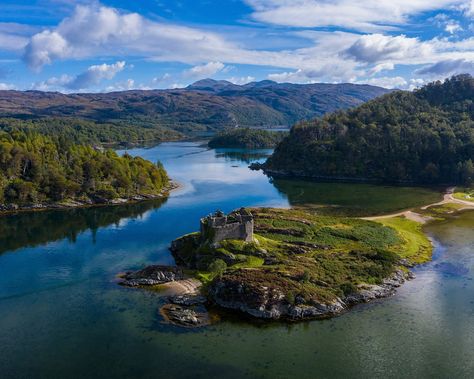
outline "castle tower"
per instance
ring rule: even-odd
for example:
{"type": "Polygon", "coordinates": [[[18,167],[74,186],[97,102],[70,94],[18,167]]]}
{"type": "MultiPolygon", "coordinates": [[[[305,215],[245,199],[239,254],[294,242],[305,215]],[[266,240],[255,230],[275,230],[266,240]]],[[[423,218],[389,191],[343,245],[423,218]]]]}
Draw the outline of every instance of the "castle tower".
{"type": "Polygon", "coordinates": [[[227,239],[242,240],[248,242],[253,241],[254,220],[252,214],[244,208],[241,208],[240,210],[232,212],[228,215],[225,215],[222,211],[217,211],[213,214],[201,219],[200,224],[201,239],[203,243],[208,242],[212,244],[215,244],[227,239]]]}

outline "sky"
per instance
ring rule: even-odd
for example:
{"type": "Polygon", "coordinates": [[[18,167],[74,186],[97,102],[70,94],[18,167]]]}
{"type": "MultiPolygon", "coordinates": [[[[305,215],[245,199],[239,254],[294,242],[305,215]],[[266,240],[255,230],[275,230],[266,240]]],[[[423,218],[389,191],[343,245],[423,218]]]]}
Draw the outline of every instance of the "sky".
{"type": "Polygon", "coordinates": [[[474,74],[474,0],[151,0],[101,0],[0,0],[0,89],[56,91],[67,93],[76,92],[105,92],[134,89],[181,88],[201,79],[210,78],[241,84],[262,80],[297,83],[342,82],[371,84],[389,88],[412,89],[431,81],[462,73],[474,74]]]}

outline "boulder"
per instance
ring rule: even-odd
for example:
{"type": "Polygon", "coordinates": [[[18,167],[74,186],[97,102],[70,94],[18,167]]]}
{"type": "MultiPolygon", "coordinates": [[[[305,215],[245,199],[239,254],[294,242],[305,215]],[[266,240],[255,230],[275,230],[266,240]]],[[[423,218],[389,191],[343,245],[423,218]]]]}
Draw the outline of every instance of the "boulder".
{"type": "Polygon", "coordinates": [[[151,265],[141,270],[133,272],[128,272],[123,276],[123,280],[120,284],[127,286],[133,287],[138,286],[145,286],[156,285],[178,280],[182,280],[185,277],[181,268],[169,266],[157,265],[151,265]]]}
{"type": "Polygon", "coordinates": [[[160,310],[160,314],[163,316],[165,320],[173,324],[184,327],[199,327],[211,324],[209,314],[205,310],[203,311],[198,310],[191,307],[173,304],[165,304],[160,310]]]}

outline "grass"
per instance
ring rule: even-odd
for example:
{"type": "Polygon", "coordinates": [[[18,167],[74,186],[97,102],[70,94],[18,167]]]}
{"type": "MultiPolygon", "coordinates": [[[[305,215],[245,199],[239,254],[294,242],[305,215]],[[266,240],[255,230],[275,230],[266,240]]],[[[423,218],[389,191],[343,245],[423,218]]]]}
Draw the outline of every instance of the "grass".
{"type": "Polygon", "coordinates": [[[196,234],[186,237],[189,241],[182,244],[183,250],[174,253],[178,261],[185,261],[193,268],[197,270],[197,277],[208,285],[214,280],[227,280],[244,282],[248,291],[258,292],[263,287],[273,288],[283,293],[290,299],[303,298],[307,301],[330,301],[356,290],[358,285],[366,283],[373,284],[380,283],[400,266],[399,260],[406,259],[413,263],[423,263],[431,258],[431,244],[423,233],[418,223],[402,218],[386,219],[376,222],[359,219],[317,215],[300,209],[252,209],[255,219],[255,242],[249,243],[237,240],[222,241],[219,246],[201,245],[196,244],[196,234]],[[224,273],[211,273],[207,268],[216,259],[224,260],[228,265],[224,273]]]}
{"type": "Polygon", "coordinates": [[[406,259],[415,264],[425,263],[431,259],[432,249],[431,243],[422,230],[422,226],[421,224],[403,217],[395,217],[393,218],[382,219],[378,220],[380,223],[397,231],[403,240],[401,244],[392,248],[399,256],[406,259]]]}
{"type": "Polygon", "coordinates": [[[422,210],[416,210],[416,212],[421,214],[425,216],[431,217],[437,220],[443,220],[447,216],[453,214],[458,211],[466,207],[464,205],[456,203],[446,203],[444,204],[432,206],[426,209],[422,210]]]}
{"type": "Polygon", "coordinates": [[[460,191],[455,192],[453,195],[453,197],[459,200],[467,201],[472,202],[474,203],[474,189],[472,188],[459,188],[460,191]]]}

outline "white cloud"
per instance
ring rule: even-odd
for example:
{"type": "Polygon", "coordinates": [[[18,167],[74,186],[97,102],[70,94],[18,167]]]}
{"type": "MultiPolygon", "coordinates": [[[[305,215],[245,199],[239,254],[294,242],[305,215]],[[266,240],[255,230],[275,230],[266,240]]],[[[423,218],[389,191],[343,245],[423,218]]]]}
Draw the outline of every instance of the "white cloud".
{"type": "Polygon", "coordinates": [[[422,43],[416,38],[411,38],[401,35],[395,37],[379,34],[362,35],[357,41],[344,52],[347,56],[361,62],[372,63],[387,60],[404,60],[416,57],[418,58],[430,55],[432,52],[432,46],[422,43]]]}
{"type": "Polygon", "coordinates": [[[136,84],[135,80],[134,80],[130,78],[126,80],[126,81],[114,83],[114,84],[105,88],[105,92],[127,91],[136,89],[143,90],[147,90],[151,89],[151,88],[142,84],[136,84]]]}
{"type": "Polygon", "coordinates": [[[178,89],[185,88],[186,86],[185,84],[179,83],[174,83],[169,86],[168,85],[168,89],[178,89]]]}
{"type": "Polygon", "coordinates": [[[166,73],[161,76],[157,77],[154,77],[152,80],[152,84],[159,84],[165,82],[171,78],[171,75],[168,73],[166,73]]]}
{"type": "Polygon", "coordinates": [[[219,72],[224,70],[225,66],[222,62],[209,62],[202,65],[198,65],[191,68],[183,72],[183,76],[186,78],[190,78],[199,79],[208,78],[214,75],[219,72]]]}
{"type": "Polygon", "coordinates": [[[397,77],[384,77],[372,78],[368,80],[364,81],[361,81],[365,84],[368,84],[392,89],[395,88],[405,88],[408,84],[407,80],[404,78],[400,76],[395,76],[397,77]]]}
{"type": "Polygon", "coordinates": [[[254,9],[253,18],[258,21],[286,26],[309,27],[315,27],[334,26],[364,31],[385,30],[393,30],[393,26],[403,25],[409,21],[411,16],[425,12],[462,4],[465,0],[371,0],[358,1],[350,0],[247,0],[246,2],[254,9]]]}
{"type": "Polygon", "coordinates": [[[447,15],[443,13],[439,13],[441,14],[438,14],[434,17],[430,19],[437,26],[444,29],[446,32],[452,35],[459,31],[462,31],[463,29],[459,22],[451,18],[447,15]]]}
{"type": "Polygon", "coordinates": [[[32,89],[42,91],[46,91],[57,90],[61,89],[65,87],[74,80],[74,78],[68,75],[63,75],[59,77],[52,77],[47,79],[47,80],[35,83],[32,85],[32,89]]]}
{"type": "Polygon", "coordinates": [[[458,59],[454,60],[446,60],[438,62],[434,64],[428,65],[419,69],[415,71],[416,74],[429,77],[434,79],[437,78],[455,75],[456,74],[467,73],[474,74],[474,60],[470,61],[463,59],[458,59]]]}
{"type": "Polygon", "coordinates": [[[34,35],[25,47],[24,58],[31,69],[38,71],[46,64],[51,64],[53,60],[65,58],[68,56],[71,50],[68,43],[62,35],[54,31],[45,30],[45,31],[34,35]]]}
{"type": "Polygon", "coordinates": [[[12,90],[16,88],[15,85],[6,83],[1,83],[0,81],[0,90],[12,90]]]}
{"type": "Polygon", "coordinates": [[[445,31],[451,34],[454,34],[459,31],[462,31],[463,29],[459,23],[451,20],[451,21],[447,23],[445,27],[445,31]]]}
{"type": "Polygon", "coordinates": [[[110,80],[115,77],[115,75],[121,71],[125,68],[125,61],[119,61],[115,63],[108,65],[109,64],[94,65],[89,67],[85,72],[78,75],[67,85],[68,88],[73,89],[84,89],[100,83],[103,79],[110,80]]]}
{"type": "MultiPolygon", "coordinates": [[[[70,17],[65,18],[55,27],[37,32],[27,42],[23,56],[26,63],[34,70],[40,70],[44,66],[59,60],[117,57],[124,59],[128,56],[145,59],[152,62],[180,62],[194,67],[172,77],[156,77],[149,84],[159,84],[164,87],[171,85],[182,87],[187,78],[200,79],[224,72],[233,64],[264,66],[278,69],[268,78],[279,81],[292,81],[296,83],[357,81],[363,78],[379,76],[381,72],[393,70],[400,65],[432,65],[442,61],[464,59],[468,61],[474,61],[474,37],[461,39],[439,37],[424,41],[403,35],[394,36],[381,33],[363,34],[338,31],[304,30],[279,30],[279,41],[298,38],[298,47],[277,48],[273,46],[268,50],[258,47],[252,49],[244,47],[259,45],[231,35],[238,29],[239,36],[244,35],[245,27],[239,27],[231,32],[227,31],[213,32],[207,30],[148,19],[135,13],[128,13],[94,3],[76,7],[70,17]]],[[[361,3],[350,0],[248,0],[254,9],[253,17],[261,21],[276,23],[281,15],[281,25],[312,26],[338,25],[346,29],[373,30],[399,27],[413,15],[422,12],[455,6],[458,12],[470,13],[470,8],[460,8],[462,1],[458,0],[389,0],[367,0],[361,3]]],[[[108,78],[101,70],[97,72],[86,72],[71,79],[69,85],[62,84],[63,88],[72,89],[94,85],[108,78]]],[[[25,38],[22,34],[17,46],[25,46],[25,38]]],[[[0,29],[0,49],[2,44],[1,36],[5,29],[0,29]]],[[[16,45],[9,40],[10,46],[16,45]]]]}
{"type": "Polygon", "coordinates": [[[0,50],[11,51],[20,51],[26,46],[28,42],[28,38],[14,34],[9,33],[0,31],[0,50]]]}
{"type": "Polygon", "coordinates": [[[253,82],[257,79],[256,78],[251,76],[246,76],[242,77],[231,77],[227,79],[226,80],[234,84],[239,85],[243,85],[248,83],[253,82]]]}
{"type": "Polygon", "coordinates": [[[393,77],[383,77],[371,78],[367,80],[356,81],[357,84],[367,84],[386,88],[391,89],[401,89],[412,90],[419,87],[426,82],[422,79],[410,79],[408,80],[400,76],[393,77]]]}
{"type": "Polygon", "coordinates": [[[289,54],[250,50],[246,50],[226,40],[216,33],[188,27],[152,21],[134,13],[121,13],[116,9],[103,6],[77,6],[71,17],[66,18],[54,29],[35,34],[30,40],[25,49],[24,58],[28,65],[35,70],[40,70],[44,65],[51,64],[54,60],[76,58],[82,58],[100,55],[105,56],[131,55],[142,56],[154,61],[174,61],[192,64],[201,64],[205,62],[216,62],[225,61],[230,63],[271,64],[285,56],[290,61],[299,59],[289,54]]]}
{"type": "Polygon", "coordinates": [[[85,71],[74,77],[67,75],[63,75],[59,77],[52,77],[44,81],[33,84],[32,88],[38,90],[46,91],[66,89],[67,90],[84,90],[99,84],[103,80],[110,80],[114,78],[116,74],[124,69],[126,65],[124,61],[120,61],[113,64],[105,64],[91,66],[85,71]]]}
{"type": "Polygon", "coordinates": [[[286,82],[307,84],[310,83],[314,83],[322,81],[334,81],[337,77],[337,81],[345,81],[349,82],[355,80],[359,73],[352,68],[350,62],[339,62],[335,61],[333,64],[329,64],[316,69],[298,69],[293,71],[270,74],[266,77],[269,79],[281,83],[286,82]]]}
{"type": "Polygon", "coordinates": [[[368,75],[372,76],[383,71],[387,71],[394,70],[395,66],[394,64],[390,62],[385,62],[387,63],[382,63],[378,64],[373,67],[368,71],[368,75]]]}
{"type": "Polygon", "coordinates": [[[472,18],[474,18],[474,0],[468,0],[465,4],[463,8],[466,16],[472,18]]]}

